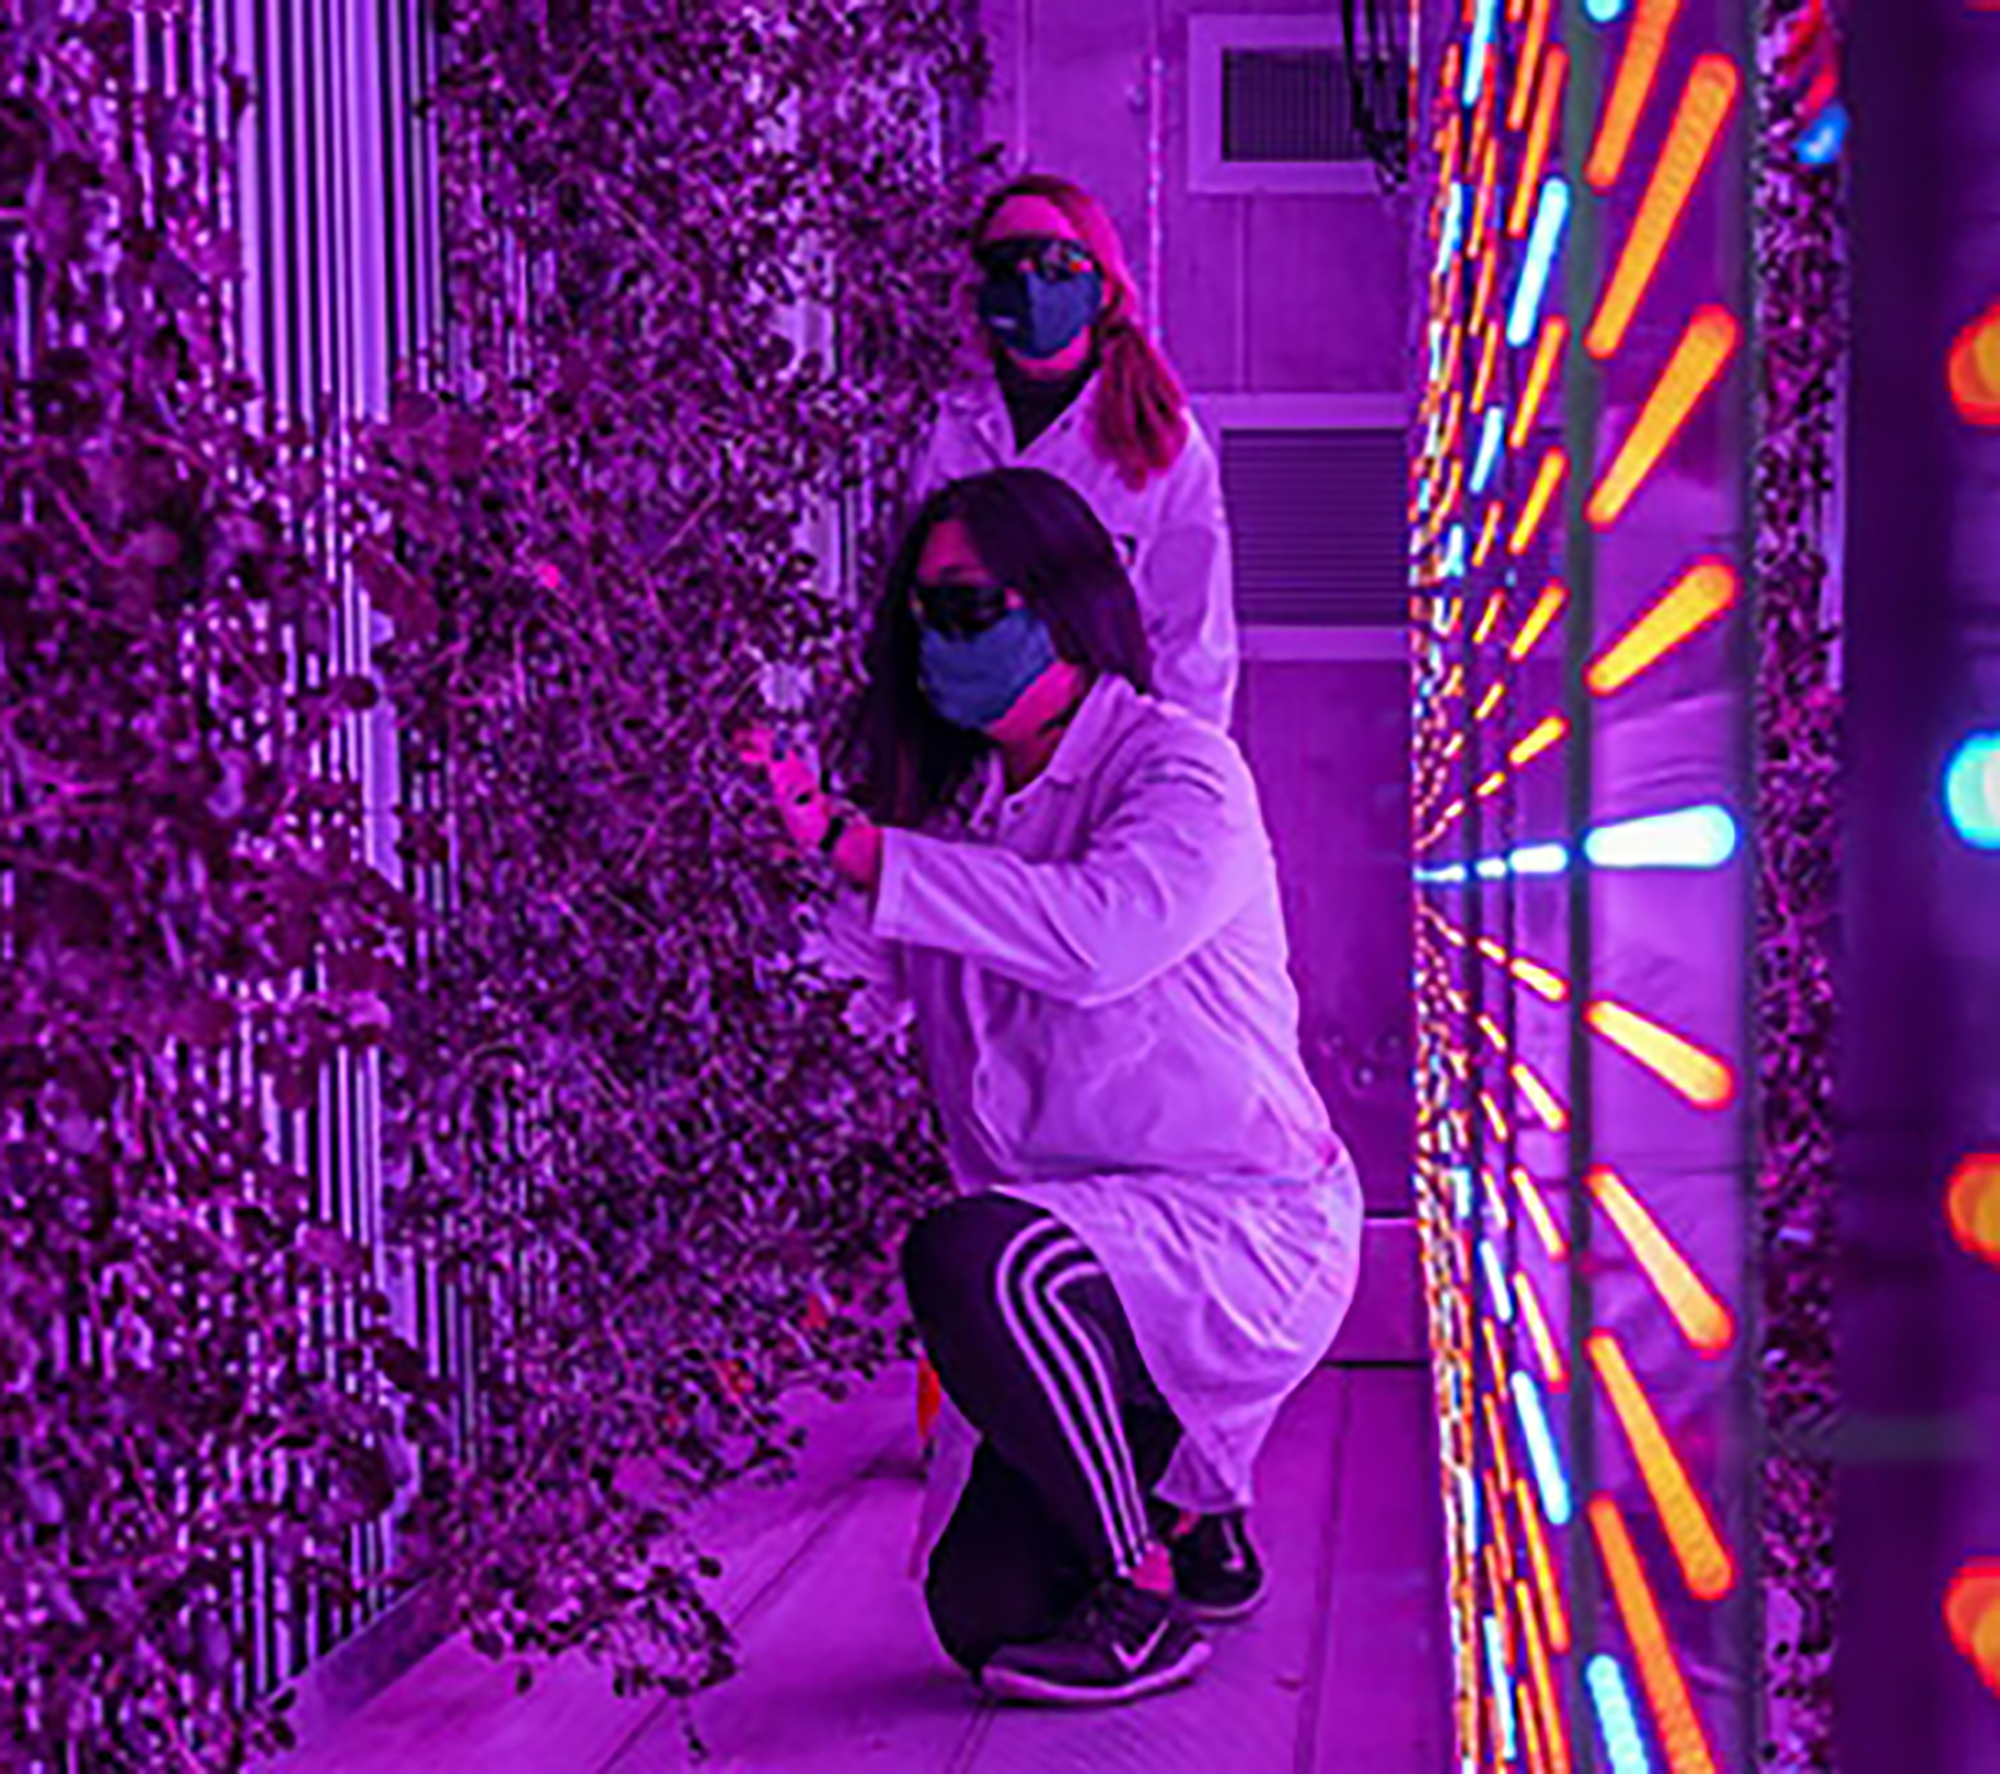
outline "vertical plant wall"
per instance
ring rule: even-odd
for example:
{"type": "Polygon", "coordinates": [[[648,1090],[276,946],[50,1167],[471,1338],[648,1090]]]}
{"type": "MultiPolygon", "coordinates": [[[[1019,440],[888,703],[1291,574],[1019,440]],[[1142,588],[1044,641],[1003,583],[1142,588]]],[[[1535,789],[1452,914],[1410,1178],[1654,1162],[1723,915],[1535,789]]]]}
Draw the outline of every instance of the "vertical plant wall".
{"type": "Polygon", "coordinates": [[[457,5],[435,16],[445,327],[356,445],[270,415],[242,362],[233,140],[259,93],[213,52],[217,8],[36,0],[0,22],[0,429],[0,1213],[0,1732],[28,1766],[230,1767],[289,1736],[244,1571],[275,1572],[301,1619],[353,1597],[357,1530],[394,1525],[390,1590],[424,1579],[486,1651],[604,1655],[625,1687],[687,1690],[727,1673],[730,1651],[680,1522],[705,1489],[790,1460],[780,1392],[872,1370],[896,1335],[887,1251],[943,1177],[908,1057],[850,1033],[843,994],[796,958],[820,880],[779,853],[722,741],[732,724],[777,713],[827,736],[852,673],[858,616],[901,507],[898,464],[953,360],[959,225],[969,194],[937,169],[936,97],[982,74],[952,7],[923,1],[457,5]],[[315,1107],[334,1066],[379,1051],[392,1089],[386,1196],[355,1221],[316,1184],[315,1107]],[[386,696],[403,754],[399,805],[368,805],[335,735],[386,696]],[[370,675],[330,667],[350,569],[375,643],[370,675]],[[395,822],[403,880],[368,866],[371,823],[395,822]]]}
{"type": "Polygon", "coordinates": [[[394,1021],[394,1074],[406,1129],[391,1217],[462,1302],[468,1404],[452,1410],[429,1375],[406,1375],[405,1427],[424,1455],[408,1546],[451,1589],[482,1648],[607,1654],[622,1684],[683,1692],[727,1672],[726,1636],[672,1527],[676,1504],[734,1475],[787,1460],[780,1389],[875,1366],[890,1349],[896,1306],[887,1259],[897,1228],[943,1184],[928,1119],[906,1057],[857,1042],[832,991],[797,963],[800,912],[820,878],[786,856],[726,740],[738,724],[782,717],[828,741],[857,653],[857,625],[902,511],[897,467],[955,356],[966,197],[938,172],[937,95],[979,74],[951,8],[926,1],[634,4],[458,5],[444,30],[437,101],[447,334],[370,436],[348,503],[360,576],[395,637],[379,655],[421,807],[405,821],[408,854],[444,865],[446,905],[394,1021]],[[800,545],[813,517],[834,510],[850,528],[849,579],[800,545]]]}
{"type": "Polygon", "coordinates": [[[1822,0],[1776,0],[1759,19],[1762,70],[1756,249],[1762,376],[1756,476],[1758,497],[1756,691],[1760,849],[1755,986],[1764,1041],[1760,1050],[1761,1380],[1767,1451],[1762,1465],[1766,1767],[1801,1774],[1834,1766],[1832,1677],[1836,1614],[1831,1437],[1835,1416],[1832,1281],[1835,1260],[1833,1084],[1837,1059],[1834,983],[1838,944],[1837,765],[1840,707],[1836,658],[1841,590],[1831,550],[1842,512],[1838,495],[1847,338],[1841,106],[1831,22],[1822,0]]]}
{"type": "Polygon", "coordinates": [[[0,1735],[8,1767],[226,1767],[285,1736],[281,1712],[257,1699],[253,1639],[279,1628],[247,1603],[253,1562],[265,1593],[331,1616],[351,1601],[355,1534],[386,1516],[409,1462],[375,1377],[400,1354],[367,1253],[339,1229],[320,1163],[322,1082],[381,1043],[416,907],[365,860],[360,787],[328,743],[377,688],[328,664],[337,617],[321,438],[263,425],[237,350],[242,255],[231,148],[254,94],[220,65],[214,10],[37,0],[0,21],[0,916],[0,1735]]]}

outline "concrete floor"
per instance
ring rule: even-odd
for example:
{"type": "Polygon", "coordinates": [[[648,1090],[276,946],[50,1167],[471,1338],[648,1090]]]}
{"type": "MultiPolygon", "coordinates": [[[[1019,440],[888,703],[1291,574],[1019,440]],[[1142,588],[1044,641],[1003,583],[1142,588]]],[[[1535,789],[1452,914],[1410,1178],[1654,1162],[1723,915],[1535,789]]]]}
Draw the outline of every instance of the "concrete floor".
{"type": "Polygon", "coordinates": [[[1267,1604],[1244,1625],[1217,1631],[1215,1657],[1189,1688],[1130,1707],[1066,1713],[990,1705],[941,1655],[930,1636],[918,1584],[903,1575],[920,1485],[913,1449],[911,1372],[899,1368],[839,1408],[814,1398],[804,1409],[814,1429],[798,1484],[723,1499],[701,1536],[725,1561],[717,1599],[742,1641],[741,1675],[693,1704],[711,1759],[692,1761],[672,1702],[613,1699],[605,1673],[584,1664],[542,1670],[528,1695],[514,1693],[513,1666],[487,1663],[459,1640],[447,1642],[329,1736],[282,1764],[294,1774],[360,1774],[477,1769],[483,1774],[655,1774],[701,1766],[711,1774],[825,1774],[869,1767],[906,1774],[1125,1774],[1443,1774],[1450,1754],[1429,1378],[1417,1366],[1325,1367],[1291,1400],[1263,1454],[1253,1528],[1273,1576],[1267,1604]]]}

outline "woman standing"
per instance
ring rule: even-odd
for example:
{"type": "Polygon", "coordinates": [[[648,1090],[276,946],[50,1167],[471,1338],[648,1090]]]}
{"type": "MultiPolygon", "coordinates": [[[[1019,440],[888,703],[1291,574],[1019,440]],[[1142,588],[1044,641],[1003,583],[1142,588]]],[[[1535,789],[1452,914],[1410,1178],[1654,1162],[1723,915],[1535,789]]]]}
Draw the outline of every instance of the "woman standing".
{"type": "Polygon", "coordinates": [[[1066,1703],[1130,1699],[1188,1678],[1208,1653],[1188,1614],[1233,1617],[1256,1599],[1262,1574],[1243,1528],[1253,1462],[1282,1400],[1316,1366],[1344,1315],[1355,1281],[1361,1207],[1355,1173],[1303,1068],[1272,857],[1248,768],[1224,732],[1152,697],[1138,606],[1111,539],[1078,494],[1051,474],[1011,468],[955,482],[928,499],[898,555],[872,635],[859,738],[866,814],[831,803],[807,764],[755,735],[745,754],[767,771],[787,832],[855,887],[832,938],[843,967],[911,1004],[961,1196],[916,1224],[901,1258],[912,1309],[968,1457],[934,1464],[927,1588],[932,1621],[948,1654],[1001,1695],[1066,1703]],[[946,837],[937,822],[968,784],[977,793],[969,831],[946,837]]]}
{"type": "Polygon", "coordinates": [[[1230,543],[1216,458],[1174,373],[1142,328],[1140,299],[1117,234],[1099,203],[1067,179],[1028,173],[990,197],[973,229],[978,311],[991,372],[947,393],[914,477],[919,499],[950,480],[1009,465],[1035,466],[1063,478],[1083,496],[1112,537],[1135,586],[1157,694],[1227,729],[1238,672],[1230,543]]]}

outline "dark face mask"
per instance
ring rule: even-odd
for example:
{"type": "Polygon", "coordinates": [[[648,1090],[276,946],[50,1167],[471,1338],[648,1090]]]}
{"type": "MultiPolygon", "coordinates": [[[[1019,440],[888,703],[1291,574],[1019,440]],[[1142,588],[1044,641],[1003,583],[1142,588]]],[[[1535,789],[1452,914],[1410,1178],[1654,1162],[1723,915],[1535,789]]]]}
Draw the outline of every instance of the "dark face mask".
{"type": "Polygon", "coordinates": [[[978,294],[979,314],[993,336],[1018,355],[1029,360],[1044,360],[1060,353],[1097,319],[1103,304],[1103,275],[1090,256],[1077,242],[1046,236],[1010,236],[984,244],[974,255],[985,275],[978,294]]]}
{"type": "Polygon", "coordinates": [[[974,583],[920,583],[912,587],[919,620],[919,686],[926,699],[941,718],[966,730],[981,731],[1005,714],[1057,656],[1046,626],[1032,610],[1007,607],[1007,592],[1001,585],[974,583]]]}

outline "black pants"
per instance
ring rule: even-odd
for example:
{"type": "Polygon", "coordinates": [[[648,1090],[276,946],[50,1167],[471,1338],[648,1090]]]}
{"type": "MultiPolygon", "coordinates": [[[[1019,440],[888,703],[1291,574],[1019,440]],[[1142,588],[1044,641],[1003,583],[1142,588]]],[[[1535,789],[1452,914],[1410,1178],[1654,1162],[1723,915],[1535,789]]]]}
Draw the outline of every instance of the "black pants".
{"type": "Polygon", "coordinates": [[[943,1389],[982,1437],[967,1487],[927,1566],[926,1593],[934,1626],[948,1655],[975,1673],[999,1646],[1046,1637],[1098,1580],[1136,1565],[1153,1535],[1151,1495],[1178,1441],[1181,1428],[1148,1376],[1117,1293],[1087,1247],[1053,1216],[1002,1194],[959,1198],[928,1215],[911,1230],[901,1258],[910,1304],[943,1389]]]}

